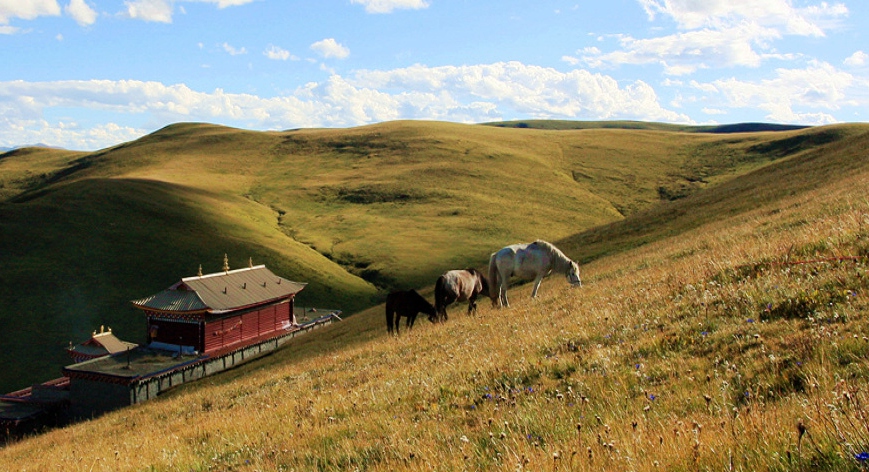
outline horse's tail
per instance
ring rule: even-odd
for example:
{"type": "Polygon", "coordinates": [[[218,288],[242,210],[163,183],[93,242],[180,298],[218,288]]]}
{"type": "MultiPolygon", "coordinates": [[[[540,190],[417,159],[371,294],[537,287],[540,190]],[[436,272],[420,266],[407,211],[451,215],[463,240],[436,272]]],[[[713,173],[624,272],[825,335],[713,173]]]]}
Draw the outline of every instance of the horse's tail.
{"type": "Polygon", "coordinates": [[[445,278],[443,275],[438,278],[436,282],[434,298],[435,300],[435,310],[438,316],[442,316],[445,311],[446,307],[446,295],[445,282],[445,278]]]}
{"type": "Polygon", "coordinates": [[[488,277],[489,289],[489,297],[493,302],[499,298],[499,292],[500,284],[498,280],[497,256],[497,252],[491,254],[489,264],[488,277]]]}

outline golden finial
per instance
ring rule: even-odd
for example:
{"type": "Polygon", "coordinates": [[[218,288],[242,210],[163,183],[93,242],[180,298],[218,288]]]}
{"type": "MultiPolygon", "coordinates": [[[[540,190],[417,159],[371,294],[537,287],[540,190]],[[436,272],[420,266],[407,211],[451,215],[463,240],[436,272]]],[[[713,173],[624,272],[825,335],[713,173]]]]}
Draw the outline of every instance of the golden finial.
{"type": "Polygon", "coordinates": [[[199,266],[198,272],[198,276],[201,277],[203,276],[201,263],[199,266]]]}
{"type": "Polygon", "coordinates": [[[252,259],[252,257],[249,257],[249,267],[252,268],[253,268],[252,259]]]}
{"type": "Polygon", "coordinates": [[[224,256],[223,270],[226,272],[227,272],[231,269],[229,269],[228,257],[226,253],[224,256]]]}

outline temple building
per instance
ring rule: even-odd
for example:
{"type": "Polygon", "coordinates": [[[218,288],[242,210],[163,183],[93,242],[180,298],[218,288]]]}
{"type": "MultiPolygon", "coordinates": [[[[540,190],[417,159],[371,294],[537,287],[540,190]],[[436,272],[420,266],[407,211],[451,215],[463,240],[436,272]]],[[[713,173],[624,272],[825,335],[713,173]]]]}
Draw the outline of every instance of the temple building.
{"type": "Polygon", "coordinates": [[[197,276],[183,278],[165,290],[144,298],[132,301],[133,306],[143,311],[147,318],[148,346],[181,352],[206,354],[273,336],[278,332],[292,330],[296,325],[294,314],[294,297],[305,287],[305,283],[294,282],[275,275],[263,265],[230,270],[225,256],[223,271],[205,275],[200,272],[197,276]]]}
{"type": "Polygon", "coordinates": [[[90,339],[74,346],[71,342],[67,351],[76,363],[109,355],[115,354],[136,348],[137,344],[118,339],[112,332],[110,326],[107,331],[102,325],[99,333],[94,331],[90,339]]]}

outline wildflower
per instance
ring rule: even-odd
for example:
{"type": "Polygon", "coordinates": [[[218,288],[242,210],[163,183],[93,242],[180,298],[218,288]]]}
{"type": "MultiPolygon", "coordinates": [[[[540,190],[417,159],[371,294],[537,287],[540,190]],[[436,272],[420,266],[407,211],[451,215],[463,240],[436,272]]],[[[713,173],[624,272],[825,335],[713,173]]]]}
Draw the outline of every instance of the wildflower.
{"type": "Polygon", "coordinates": [[[655,401],[657,397],[653,394],[649,394],[648,396],[649,400],[654,401],[655,401]]]}
{"type": "Polygon", "coordinates": [[[754,319],[752,318],[750,318],[746,320],[748,323],[754,323],[754,319]]]}
{"type": "Polygon", "coordinates": [[[865,452],[856,453],[854,457],[857,461],[862,462],[869,460],[869,452],[865,452]]]}

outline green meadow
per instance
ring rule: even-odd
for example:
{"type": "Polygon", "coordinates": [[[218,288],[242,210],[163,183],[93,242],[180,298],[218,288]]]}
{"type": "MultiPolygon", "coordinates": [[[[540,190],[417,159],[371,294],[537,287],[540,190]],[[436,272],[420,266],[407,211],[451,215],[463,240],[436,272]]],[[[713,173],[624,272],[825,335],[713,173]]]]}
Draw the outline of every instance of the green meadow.
{"type": "Polygon", "coordinates": [[[29,148],[0,155],[0,320],[3,324],[0,383],[8,391],[57,376],[68,341],[81,341],[101,325],[111,326],[120,338],[140,342],[143,321],[128,301],[168,287],[180,277],[219,270],[226,253],[233,267],[264,263],[281,276],[308,283],[297,304],[343,309],[346,320],[306,336],[271,356],[171,392],[165,397],[14,443],[0,450],[0,469],[164,470],[862,470],[869,455],[867,277],[869,250],[869,126],[857,124],[769,131],[746,128],[711,129],[637,123],[534,122],[469,125],[435,122],[393,122],[357,128],[255,132],[202,124],[176,124],[130,143],[92,153],[29,148]],[[571,289],[560,275],[547,278],[533,301],[526,284],[512,287],[510,309],[496,309],[483,302],[474,318],[453,306],[449,322],[435,325],[422,318],[412,332],[388,338],[381,303],[388,290],[414,287],[429,296],[436,276],[449,268],[484,267],[490,253],[504,245],[539,238],[549,240],[582,265],[583,288],[571,289]]]}

